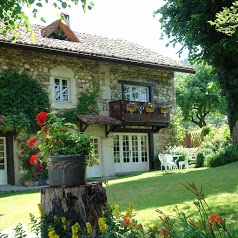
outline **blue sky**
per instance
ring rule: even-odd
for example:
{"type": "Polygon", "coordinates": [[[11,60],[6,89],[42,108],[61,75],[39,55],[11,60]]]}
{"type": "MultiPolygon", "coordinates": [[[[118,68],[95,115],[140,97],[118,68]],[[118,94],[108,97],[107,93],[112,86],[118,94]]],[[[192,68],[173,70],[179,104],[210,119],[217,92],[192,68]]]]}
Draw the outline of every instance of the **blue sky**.
{"type": "MultiPolygon", "coordinates": [[[[160,40],[161,31],[160,29],[159,16],[153,17],[153,12],[159,8],[164,4],[164,0],[92,0],[95,4],[93,9],[84,13],[81,8],[81,5],[73,8],[72,9],[68,8],[64,11],[70,15],[70,26],[74,31],[113,38],[125,39],[151,49],[176,60],[181,60],[187,57],[187,52],[184,52],[180,58],[176,53],[180,47],[173,48],[172,46],[166,47],[164,46],[168,43],[168,39],[160,40]]],[[[40,14],[44,16],[48,24],[57,19],[57,15],[60,11],[52,7],[48,6],[40,10],[40,14]]],[[[39,23],[39,20],[31,18],[31,23],[39,23]]]]}

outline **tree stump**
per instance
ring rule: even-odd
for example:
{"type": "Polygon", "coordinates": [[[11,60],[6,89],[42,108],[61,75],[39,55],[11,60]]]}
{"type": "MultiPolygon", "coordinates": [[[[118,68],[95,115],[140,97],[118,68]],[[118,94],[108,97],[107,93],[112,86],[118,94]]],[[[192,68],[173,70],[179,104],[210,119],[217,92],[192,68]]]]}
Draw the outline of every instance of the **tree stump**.
{"type": "Polygon", "coordinates": [[[98,218],[102,217],[102,213],[107,201],[106,191],[101,182],[95,183],[89,183],[85,185],[76,187],[46,187],[41,189],[41,203],[44,213],[53,217],[55,215],[66,218],[70,226],[78,222],[81,228],[85,228],[85,223],[89,222],[95,230],[97,227],[98,218]]]}

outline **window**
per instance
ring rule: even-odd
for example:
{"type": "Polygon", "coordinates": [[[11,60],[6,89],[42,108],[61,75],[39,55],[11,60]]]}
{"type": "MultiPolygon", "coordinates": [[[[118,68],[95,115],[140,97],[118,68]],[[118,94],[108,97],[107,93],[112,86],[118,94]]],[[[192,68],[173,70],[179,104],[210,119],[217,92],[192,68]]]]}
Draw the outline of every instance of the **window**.
{"type": "Polygon", "coordinates": [[[94,153],[96,158],[99,159],[99,140],[96,138],[91,139],[93,140],[93,145],[94,153]]]}
{"type": "Polygon", "coordinates": [[[59,101],[68,102],[69,100],[69,92],[68,88],[69,90],[68,80],[62,79],[55,79],[55,101],[59,101]]]}
{"type": "Polygon", "coordinates": [[[117,82],[122,84],[122,98],[123,100],[132,101],[145,102],[149,102],[153,101],[153,88],[157,87],[156,86],[156,84],[153,84],[144,82],[140,82],[123,80],[117,80],[119,81],[117,82]]]}
{"type": "Polygon", "coordinates": [[[149,101],[149,88],[145,86],[128,85],[124,84],[123,87],[123,98],[124,100],[133,101],[138,101],[145,102],[149,101]]]}

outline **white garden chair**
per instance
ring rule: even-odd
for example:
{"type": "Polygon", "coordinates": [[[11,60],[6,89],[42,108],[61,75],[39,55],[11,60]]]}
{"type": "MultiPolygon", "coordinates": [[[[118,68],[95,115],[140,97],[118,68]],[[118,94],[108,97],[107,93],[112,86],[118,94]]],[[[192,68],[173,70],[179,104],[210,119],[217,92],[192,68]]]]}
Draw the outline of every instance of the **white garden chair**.
{"type": "Polygon", "coordinates": [[[158,156],[159,159],[161,164],[161,170],[162,170],[164,166],[165,170],[170,169],[168,170],[176,169],[178,168],[175,162],[173,162],[173,158],[172,155],[168,154],[164,154],[160,153],[158,156]]]}
{"type": "Polygon", "coordinates": [[[183,167],[187,169],[189,169],[189,162],[188,164],[189,156],[187,155],[186,154],[185,159],[184,161],[179,161],[179,169],[183,169],[183,167]]]}
{"type": "Polygon", "coordinates": [[[173,161],[173,155],[169,154],[165,154],[164,157],[165,155],[166,161],[170,170],[174,169],[178,169],[178,168],[177,164],[173,161]]]}
{"type": "Polygon", "coordinates": [[[167,161],[164,155],[166,154],[159,153],[158,156],[159,159],[161,164],[161,171],[163,168],[163,166],[165,170],[169,169],[169,164],[168,166],[167,161]]]}

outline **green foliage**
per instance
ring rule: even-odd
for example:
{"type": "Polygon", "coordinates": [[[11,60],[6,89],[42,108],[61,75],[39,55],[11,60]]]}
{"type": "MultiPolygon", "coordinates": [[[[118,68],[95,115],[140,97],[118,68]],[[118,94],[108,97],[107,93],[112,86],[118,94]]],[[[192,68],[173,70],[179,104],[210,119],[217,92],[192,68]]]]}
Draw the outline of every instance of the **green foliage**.
{"type": "Polygon", "coordinates": [[[99,95],[99,87],[96,87],[93,92],[89,93],[84,93],[79,97],[78,102],[77,109],[78,113],[82,115],[86,115],[97,114],[98,112],[98,105],[97,103],[99,95]]]}
{"type": "MultiPolygon", "coordinates": [[[[93,163],[97,162],[93,153],[93,148],[92,139],[90,135],[81,133],[76,131],[77,127],[75,124],[65,121],[65,118],[60,117],[59,118],[55,112],[52,112],[47,114],[44,112],[40,112],[42,113],[37,114],[37,124],[42,128],[37,132],[36,139],[36,144],[33,143],[33,148],[35,147],[39,149],[39,156],[44,157],[51,155],[69,155],[82,154],[87,156],[88,160],[87,159],[88,165],[92,165],[93,163]]],[[[34,141],[34,137],[30,140],[34,141]]]]}
{"type": "Polygon", "coordinates": [[[214,26],[216,30],[225,34],[229,36],[231,36],[235,33],[238,26],[238,1],[234,1],[231,7],[224,7],[223,10],[217,13],[216,12],[216,17],[215,21],[209,21],[210,24],[214,26]]]}
{"type": "Polygon", "coordinates": [[[189,121],[199,126],[200,128],[207,125],[206,118],[211,115],[214,116],[219,116],[225,113],[225,101],[221,94],[221,89],[217,81],[218,81],[216,74],[214,72],[213,68],[205,64],[195,64],[196,71],[196,75],[181,74],[177,74],[176,81],[176,98],[178,106],[181,107],[183,117],[185,121],[189,121]]]}
{"type": "MultiPolygon", "coordinates": [[[[23,7],[24,5],[31,9],[31,12],[34,17],[40,19],[45,22],[44,18],[40,16],[39,17],[38,8],[43,8],[43,7],[47,8],[47,5],[50,4],[56,8],[62,11],[66,8],[71,6],[71,4],[76,5],[81,4],[84,11],[87,9],[91,10],[95,3],[84,0],[69,0],[71,1],[57,0],[52,1],[46,0],[42,1],[38,0],[26,0],[22,1],[8,0],[1,0],[0,16],[0,20],[4,23],[4,25],[0,25],[0,29],[3,35],[5,36],[11,32],[13,32],[12,36],[12,40],[15,41],[18,36],[17,30],[19,27],[19,23],[23,23],[25,26],[27,31],[30,31],[30,25],[29,16],[24,11],[23,7]]],[[[32,32],[32,40],[34,40],[34,36],[32,32]]]]}
{"type": "Polygon", "coordinates": [[[172,128],[172,137],[170,141],[170,145],[173,146],[177,146],[181,145],[182,142],[185,136],[185,132],[186,132],[183,126],[182,125],[183,118],[182,113],[180,109],[181,108],[177,108],[177,110],[176,114],[171,114],[170,125],[171,130],[172,128]]]}
{"type": "Polygon", "coordinates": [[[229,130],[227,125],[224,125],[218,128],[211,128],[209,134],[204,137],[204,140],[200,148],[197,153],[197,162],[196,167],[204,166],[211,167],[215,167],[230,163],[238,160],[238,154],[237,145],[233,145],[230,136],[229,130]]]}
{"type": "Polygon", "coordinates": [[[197,168],[202,167],[204,167],[204,163],[206,156],[209,156],[207,155],[212,154],[213,151],[209,148],[204,148],[200,149],[197,153],[196,158],[196,163],[195,167],[197,168]]]}
{"type": "Polygon", "coordinates": [[[58,111],[57,113],[60,117],[65,118],[65,121],[75,124],[77,124],[77,114],[79,114],[77,110],[75,109],[69,109],[62,111],[58,111]]]}
{"type": "Polygon", "coordinates": [[[220,148],[216,151],[208,155],[207,156],[204,163],[206,167],[215,167],[238,161],[238,145],[236,145],[230,144],[223,148],[220,148]]]}
{"type": "Polygon", "coordinates": [[[24,128],[28,131],[36,130],[35,115],[42,110],[45,110],[50,107],[49,102],[48,95],[36,81],[30,78],[26,75],[15,72],[2,72],[0,75],[0,81],[1,85],[0,92],[0,102],[1,100],[0,108],[0,112],[5,116],[3,129],[8,130],[12,130],[14,129],[19,130],[24,128]]]}
{"type": "Polygon", "coordinates": [[[205,199],[202,186],[198,187],[193,183],[188,183],[188,185],[181,183],[181,185],[191,192],[196,196],[196,201],[194,201],[194,204],[197,209],[197,216],[189,218],[183,211],[179,211],[177,206],[174,210],[176,214],[175,218],[177,219],[172,219],[168,216],[158,209],[157,211],[160,215],[160,217],[163,226],[162,231],[160,235],[164,237],[169,237],[178,238],[182,237],[191,238],[225,238],[223,237],[235,238],[237,234],[232,229],[228,229],[226,223],[225,219],[220,216],[219,212],[213,213],[210,208],[205,199]]]}
{"type": "Polygon", "coordinates": [[[238,35],[237,30],[233,35],[229,37],[226,35],[216,31],[214,27],[209,24],[209,21],[214,21],[216,13],[222,11],[224,7],[231,7],[234,1],[232,0],[205,1],[195,0],[188,1],[180,0],[175,1],[173,0],[167,0],[163,7],[156,11],[155,14],[161,14],[161,26],[165,34],[171,39],[170,43],[176,44],[177,43],[182,43],[180,54],[183,48],[188,48],[190,57],[192,59],[202,59],[204,60],[215,68],[218,74],[218,78],[228,105],[228,119],[230,130],[231,132],[238,117],[238,95],[237,91],[238,85],[238,60],[237,37],[238,35]]]}

